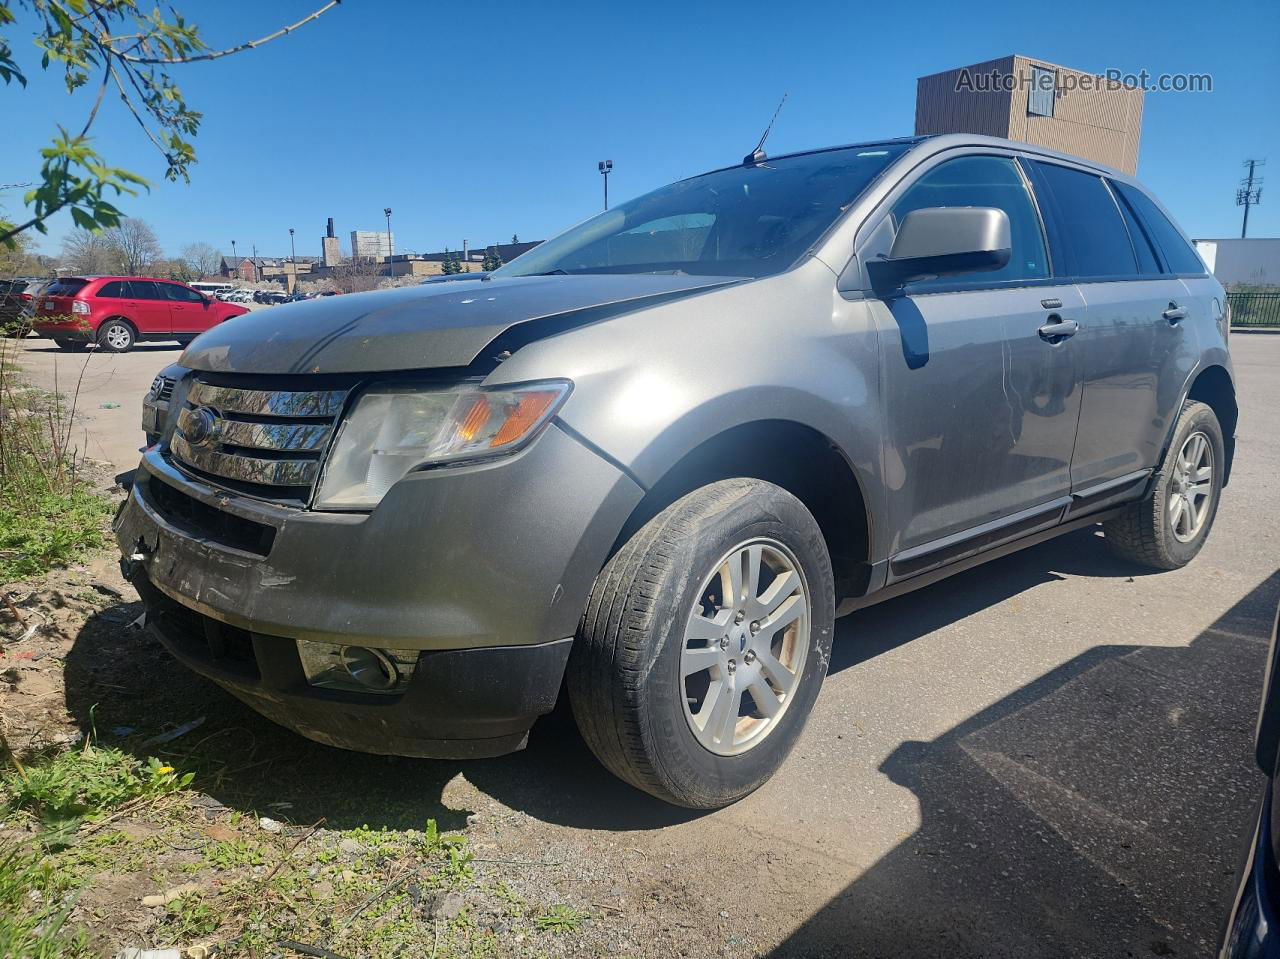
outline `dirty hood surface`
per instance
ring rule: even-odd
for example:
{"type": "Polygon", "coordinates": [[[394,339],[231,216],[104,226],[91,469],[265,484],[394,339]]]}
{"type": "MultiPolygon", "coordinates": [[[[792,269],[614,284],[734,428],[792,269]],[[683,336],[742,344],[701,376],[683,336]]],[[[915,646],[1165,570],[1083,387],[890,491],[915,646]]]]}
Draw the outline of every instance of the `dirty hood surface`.
{"type": "Polygon", "coordinates": [[[187,348],[179,362],[186,367],[204,371],[281,374],[368,372],[467,366],[500,333],[529,321],[576,314],[594,320],[656,301],[731,282],[737,278],[674,275],[616,274],[612,275],[563,275],[441,282],[392,290],[335,296],[266,308],[232,319],[201,335],[187,348]]]}

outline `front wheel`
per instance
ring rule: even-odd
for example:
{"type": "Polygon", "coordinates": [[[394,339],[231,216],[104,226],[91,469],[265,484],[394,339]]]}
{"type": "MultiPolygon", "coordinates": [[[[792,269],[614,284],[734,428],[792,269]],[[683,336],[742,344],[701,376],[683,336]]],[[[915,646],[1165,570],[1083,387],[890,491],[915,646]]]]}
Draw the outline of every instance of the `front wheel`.
{"type": "Polygon", "coordinates": [[[827,670],[834,623],[833,574],[823,535],[811,513],[789,492],[760,480],[736,479],[712,483],[678,500],[638,531],[619,550],[598,577],[580,627],[568,668],[568,688],[575,719],[588,745],[604,765],[623,780],[670,803],[693,808],[717,808],[741,799],[769,779],[793,747],[812,709],[827,670]]]}
{"type": "Polygon", "coordinates": [[[1153,479],[1151,488],[1146,497],[1103,525],[1106,537],[1113,550],[1126,559],[1154,568],[1168,570],[1184,566],[1196,556],[1204,544],[1215,519],[1225,468],[1224,442],[1219,421],[1209,405],[1190,400],[1183,407],[1174,430],[1173,439],[1153,479]]]}

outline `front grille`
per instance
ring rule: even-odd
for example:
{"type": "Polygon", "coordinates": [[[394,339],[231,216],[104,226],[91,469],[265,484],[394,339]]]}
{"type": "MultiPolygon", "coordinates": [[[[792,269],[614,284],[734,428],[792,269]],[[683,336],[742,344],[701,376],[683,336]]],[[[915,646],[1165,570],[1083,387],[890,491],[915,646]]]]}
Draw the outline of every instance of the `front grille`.
{"type": "Polygon", "coordinates": [[[169,377],[162,375],[157,375],[154,379],[150,389],[150,394],[153,401],[158,402],[167,402],[171,397],[176,382],[174,378],[169,377]]]}
{"type": "Polygon", "coordinates": [[[348,392],[343,389],[323,389],[302,391],[235,388],[196,381],[189,390],[169,446],[178,463],[222,485],[261,498],[306,501],[318,477],[322,455],[330,439],[348,392]]]}

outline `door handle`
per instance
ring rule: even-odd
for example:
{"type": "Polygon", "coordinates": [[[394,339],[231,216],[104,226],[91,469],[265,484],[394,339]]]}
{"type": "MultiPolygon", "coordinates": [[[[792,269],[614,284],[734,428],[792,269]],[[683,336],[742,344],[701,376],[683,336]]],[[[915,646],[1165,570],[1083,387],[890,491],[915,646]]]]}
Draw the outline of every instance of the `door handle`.
{"type": "Polygon", "coordinates": [[[1176,302],[1171,301],[1168,308],[1162,313],[1162,317],[1174,325],[1186,317],[1187,313],[1185,309],[1180,307],[1176,302]]]}
{"type": "Polygon", "coordinates": [[[1074,320],[1065,320],[1056,314],[1049,316],[1049,321],[1039,327],[1037,332],[1042,339],[1052,344],[1056,344],[1076,334],[1080,328],[1079,323],[1074,320]]]}

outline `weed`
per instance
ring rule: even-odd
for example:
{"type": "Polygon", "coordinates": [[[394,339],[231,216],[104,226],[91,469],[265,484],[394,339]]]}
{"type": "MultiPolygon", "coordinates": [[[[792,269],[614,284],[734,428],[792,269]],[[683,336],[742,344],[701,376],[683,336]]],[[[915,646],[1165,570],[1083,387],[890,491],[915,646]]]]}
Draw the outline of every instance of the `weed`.
{"type": "Polygon", "coordinates": [[[534,925],[541,931],[551,931],[560,933],[577,931],[586,916],[572,907],[565,904],[558,904],[533,918],[534,925]]]}
{"type": "Polygon", "coordinates": [[[65,845],[83,819],[101,814],[133,799],[155,797],[186,787],[192,779],[192,773],[181,774],[153,757],[145,765],[115,748],[86,745],[82,748],[56,754],[44,754],[35,761],[6,774],[0,781],[11,808],[32,808],[47,830],[46,844],[53,846],[65,845]]]}
{"type": "Polygon", "coordinates": [[[258,843],[243,838],[232,841],[216,841],[203,850],[203,854],[210,864],[221,870],[229,870],[241,867],[249,867],[265,865],[267,859],[258,843]]]}

